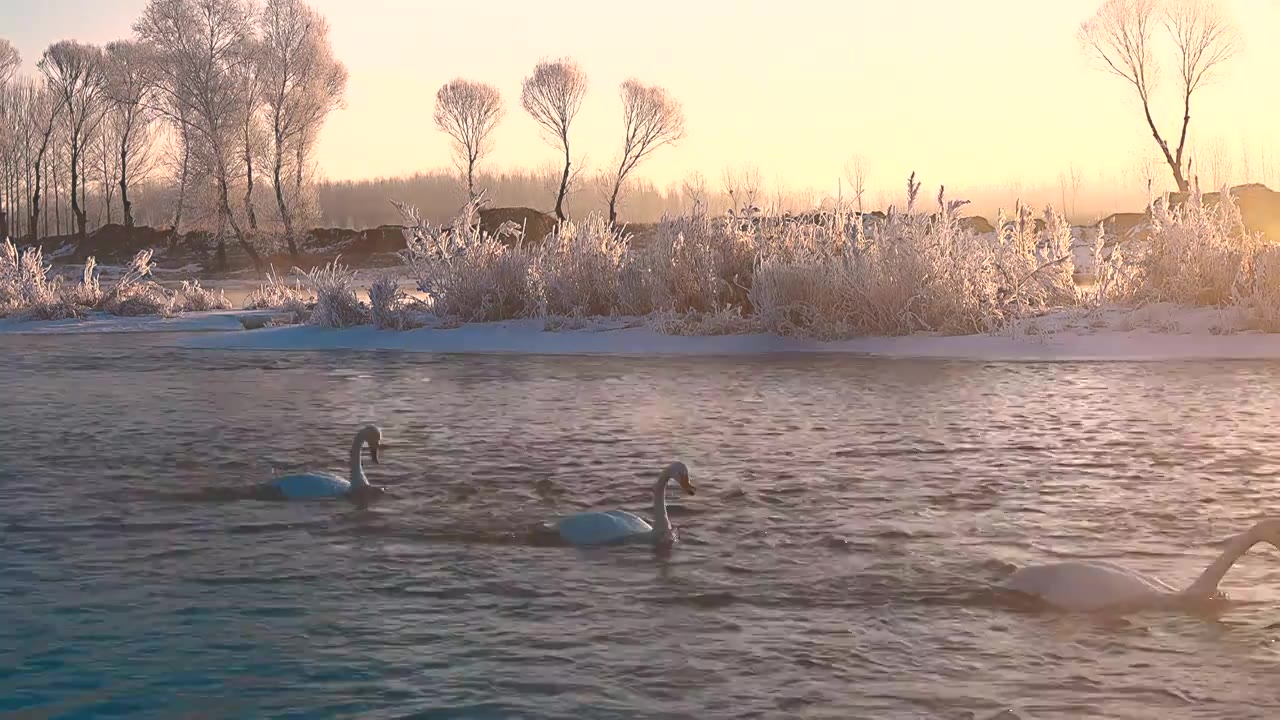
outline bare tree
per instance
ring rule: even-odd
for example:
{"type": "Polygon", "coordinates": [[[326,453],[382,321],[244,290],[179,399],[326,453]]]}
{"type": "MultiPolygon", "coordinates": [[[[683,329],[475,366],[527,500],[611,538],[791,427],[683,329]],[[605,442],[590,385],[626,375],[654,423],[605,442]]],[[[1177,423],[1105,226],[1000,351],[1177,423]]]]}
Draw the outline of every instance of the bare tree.
{"type": "Polygon", "coordinates": [[[708,210],[707,195],[707,182],[702,173],[696,171],[682,183],[682,195],[691,203],[690,212],[696,216],[701,216],[706,214],[708,210]]]}
{"type": "Polygon", "coordinates": [[[1146,122],[1170,169],[1180,191],[1186,192],[1189,188],[1184,162],[1192,95],[1207,81],[1218,66],[1235,55],[1239,48],[1238,34],[1212,4],[1204,0],[1106,0],[1093,17],[1081,24],[1079,37],[1087,51],[1101,60],[1105,69],[1132,84],[1141,102],[1146,122]],[[1158,64],[1153,46],[1153,36],[1156,24],[1162,24],[1172,39],[1183,108],[1183,117],[1176,150],[1172,150],[1158,128],[1151,111],[1152,95],[1157,83],[1158,64]]]}
{"type": "Polygon", "coordinates": [[[119,190],[125,227],[133,227],[135,222],[129,192],[130,182],[135,169],[134,162],[141,161],[149,146],[150,134],[148,125],[154,114],[149,107],[151,90],[148,80],[148,54],[144,48],[132,41],[116,41],[106,45],[106,94],[109,105],[106,132],[111,141],[119,190]]]}
{"type": "Polygon", "coordinates": [[[681,104],[669,96],[664,89],[656,85],[647,86],[635,79],[628,79],[621,84],[620,93],[623,105],[624,142],[622,156],[617,169],[612,178],[612,188],[608,204],[610,225],[617,224],[616,206],[623,185],[639,163],[660,147],[678,142],[685,135],[685,121],[681,104]]]}
{"type": "Polygon", "coordinates": [[[346,67],[334,57],[327,22],[323,17],[300,0],[267,0],[258,20],[263,49],[261,60],[272,156],[272,177],[278,209],[291,256],[298,257],[294,226],[302,198],[302,182],[306,173],[305,162],[329,113],[342,106],[348,79],[346,67]],[[285,177],[292,163],[293,193],[288,192],[285,177]]]}
{"type": "Polygon", "coordinates": [[[863,213],[863,198],[866,188],[867,173],[868,169],[867,160],[858,154],[847,161],[844,167],[845,178],[850,184],[857,206],[859,215],[863,213]]]}
{"type": "Polygon", "coordinates": [[[3,38],[0,38],[0,85],[7,84],[21,65],[21,55],[11,42],[3,38]]]}
{"type": "Polygon", "coordinates": [[[570,161],[569,128],[580,109],[588,87],[587,75],[574,60],[563,58],[555,61],[542,60],[535,66],[533,74],[523,79],[521,101],[522,107],[539,125],[550,143],[564,151],[564,168],[555,208],[556,217],[562,222],[566,219],[564,203],[570,180],[570,161]]]}
{"type": "Polygon", "coordinates": [[[474,173],[479,160],[491,150],[490,136],[502,118],[504,112],[499,91],[493,85],[457,78],[440,87],[437,93],[433,119],[438,129],[451,137],[459,170],[465,174],[469,201],[476,197],[474,173]]]}
{"type": "Polygon", "coordinates": [[[242,66],[251,61],[253,30],[251,7],[242,0],[150,0],[134,28],[140,39],[153,49],[150,67],[154,87],[160,98],[154,107],[188,130],[187,142],[192,153],[189,160],[210,177],[215,185],[214,201],[218,228],[218,264],[227,268],[224,228],[230,226],[237,242],[258,269],[262,266],[260,255],[250,242],[231,208],[232,173],[236,165],[239,123],[246,101],[243,83],[237,79],[242,66]]]}
{"type": "Polygon", "coordinates": [[[237,132],[239,161],[245,178],[243,201],[244,209],[250,231],[256,232],[259,226],[254,199],[255,181],[257,173],[255,160],[263,154],[266,141],[261,123],[262,111],[265,106],[264,95],[265,46],[255,39],[249,39],[244,46],[245,61],[233,67],[231,73],[237,87],[236,92],[241,101],[238,105],[237,132]]]}
{"type": "Polygon", "coordinates": [[[756,207],[756,202],[761,186],[761,179],[759,169],[754,166],[749,166],[737,171],[725,167],[722,173],[722,187],[725,193],[729,196],[732,209],[736,212],[756,207]]]}
{"type": "Polygon", "coordinates": [[[100,48],[74,41],[59,41],[46,49],[38,66],[44,75],[51,90],[59,99],[64,109],[63,116],[68,130],[70,146],[70,179],[71,207],[75,218],[77,234],[82,237],[86,234],[87,216],[79,195],[79,184],[83,178],[83,158],[86,141],[101,120],[106,88],[104,55],[100,48]]]}
{"type": "Polygon", "coordinates": [[[44,189],[46,160],[63,106],[60,100],[46,87],[30,83],[27,90],[28,98],[24,109],[29,116],[27,122],[27,134],[24,138],[32,179],[28,184],[29,200],[28,205],[29,213],[28,234],[30,242],[35,242],[39,233],[42,209],[45,213],[45,234],[47,234],[47,209],[42,208],[42,193],[44,189]]]}

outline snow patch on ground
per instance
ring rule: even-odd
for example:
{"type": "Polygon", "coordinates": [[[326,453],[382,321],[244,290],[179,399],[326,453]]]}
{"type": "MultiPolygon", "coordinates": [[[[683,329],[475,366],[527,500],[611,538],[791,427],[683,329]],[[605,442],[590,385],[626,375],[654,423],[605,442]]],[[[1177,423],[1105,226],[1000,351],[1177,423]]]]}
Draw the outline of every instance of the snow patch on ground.
{"type": "Polygon", "coordinates": [[[543,319],[472,324],[454,328],[425,328],[407,331],[380,331],[369,326],[341,329],[295,326],[226,334],[213,334],[182,340],[183,347],[208,349],[276,351],[373,350],[440,353],[579,355],[756,355],[806,353],[842,353],[884,357],[1027,361],[1135,361],[1237,359],[1280,359],[1280,335],[1240,331],[1241,319],[1232,312],[1218,309],[1154,306],[1137,309],[1066,310],[1028,319],[1003,333],[960,336],[917,335],[902,337],[874,337],[828,342],[755,334],[708,336],[663,335],[636,318],[589,321],[549,332],[543,319]]]}
{"type": "Polygon", "coordinates": [[[25,321],[14,318],[0,319],[0,334],[42,335],[160,332],[208,333],[213,332],[242,331],[244,326],[240,318],[263,318],[268,319],[280,313],[271,310],[257,311],[227,311],[193,312],[172,318],[156,316],[120,317],[104,313],[94,313],[82,319],[71,319],[55,321],[25,321]]]}
{"type": "Polygon", "coordinates": [[[996,361],[1132,361],[1280,359],[1280,334],[1249,331],[1247,315],[1237,308],[1187,308],[1165,304],[1134,308],[1068,309],[1028,318],[1001,333],[954,336],[923,334],[901,337],[872,337],[826,342],[759,333],[710,336],[667,335],[656,331],[645,318],[608,318],[566,321],[533,319],[392,331],[363,326],[338,330],[304,325],[287,326],[280,312],[242,310],[190,313],[170,319],[153,316],[125,318],[98,313],[81,320],[39,321],[0,320],[0,334],[75,334],[161,332],[190,334],[175,341],[179,346],[196,349],[287,352],[340,350],[504,354],[667,356],[756,355],[838,353],[881,357],[953,359],[996,361]],[[267,328],[246,330],[266,322],[267,328]]]}

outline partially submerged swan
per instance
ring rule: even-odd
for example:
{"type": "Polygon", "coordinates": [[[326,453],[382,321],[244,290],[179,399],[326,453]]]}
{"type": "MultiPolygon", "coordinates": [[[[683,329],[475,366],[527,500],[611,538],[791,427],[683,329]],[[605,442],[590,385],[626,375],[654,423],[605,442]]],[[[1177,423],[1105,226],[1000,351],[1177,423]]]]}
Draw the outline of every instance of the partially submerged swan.
{"type": "Polygon", "coordinates": [[[1179,591],[1157,579],[1146,577],[1115,564],[1097,561],[1085,562],[1070,561],[1025,567],[1015,572],[1002,583],[1003,588],[1038,598],[1052,606],[1071,611],[1126,611],[1193,606],[1223,597],[1218,590],[1219,583],[1236,561],[1257,543],[1266,542],[1280,550],[1280,518],[1264,519],[1233,538],[1224,550],[1188,588],[1179,591]]]}
{"type": "Polygon", "coordinates": [[[663,470],[653,488],[654,500],[654,520],[652,525],[640,517],[627,511],[615,510],[578,513],[561,519],[557,522],[544,524],[541,529],[545,533],[558,535],[559,539],[569,544],[582,546],[615,544],[637,542],[651,542],[658,547],[669,547],[677,541],[677,532],[668,519],[665,495],[668,482],[674,478],[687,495],[695,495],[695,490],[686,467],[682,462],[673,462],[663,470]]]}
{"type": "Polygon", "coordinates": [[[364,445],[368,443],[372,460],[375,464],[379,463],[379,452],[388,446],[382,442],[382,431],[376,426],[370,425],[363,428],[356,434],[350,450],[349,479],[344,479],[328,472],[310,472],[276,477],[261,486],[259,494],[270,499],[293,500],[307,500],[337,498],[344,498],[360,504],[364,504],[386,493],[385,487],[374,486],[369,483],[362,468],[361,457],[364,445]]]}

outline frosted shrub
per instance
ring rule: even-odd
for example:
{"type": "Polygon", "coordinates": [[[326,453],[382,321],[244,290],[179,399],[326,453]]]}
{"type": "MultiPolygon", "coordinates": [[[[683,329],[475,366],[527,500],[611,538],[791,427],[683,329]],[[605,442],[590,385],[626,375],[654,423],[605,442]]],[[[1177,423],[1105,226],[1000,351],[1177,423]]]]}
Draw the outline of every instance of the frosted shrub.
{"type": "Polygon", "coordinates": [[[388,273],[383,273],[371,285],[369,290],[371,322],[377,329],[404,330],[422,326],[423,324],[412,311],[413,300],[400,290],[396,278],[388,273]]]}
{"type": "Polygon", "coordinates": [[[1253,260],[1253,276],[1251,286],[1243,289],[1240,299],[1241,304],[1245,306],[1249,328],[1270,332],[1280,332],[1280,246],[1270,246],[1259,252],[1253,260]]]}
{"type": "Polygon", "coordinates": [[[101,304],[104,296],[101,288],[99,274],[95,257],[91,256],[86,259],[79,284],[70,290],[70,298],[73,303],[85,307],[96,308],[101,304]]]}
{"type": "Polygon", "coordinates": [[[1126,263],[1137,285],[1134,291],[1136,299],[1152,302],[1168,302],[1197,305],[1219,305],[1231,302],[1238,292],[1250,285],[1254,259],[1266,246],[1259,235],[1246,232],[1236,202],[1224,188],[1216,205],[1206,206],[1197,185],[1183,206],[1170,209],[1167,197],[1152,203],[1150,236],[1142,241],[1130,241],[1126,263]]]}
{"type": "Polygon", "coordinates": [[[1043,230],[1037,230],[1036,218],[1030,207],[1019,202],[1015,209],[1015,217],[1010,221],[1001,210],[996,221],[996,242],[992,249],[998,284],[997,313],[998,320],[1006,321],[1035,310],[1056,306],[1075,306],[1079,299],[1074,280],[1075,268],[1072,250],[1073,239],[1070,226],[1062,215],[1051,207],[1047,208],[1039,218],[1044,224],[1043,230]]]}
{"type": "Polygon", "coordinates": [[[104,294],[99,307],[115,316],[132,316],[155,315],[170,316],[177,312],[176,297],[154,282],[147,279],[154,267],[151,250],[142,250],[137,253],[112,287],[104,294]]]}
{"type": "Polygon", "coordinates": [[[354,274],[347,266],[340,264],[336,259],[323,267],[311,270],[306,275],[317,297],[316,303],[309,320],[309,324],[323,327],[340,328],[366,324],[370,321],[368,308],[358,298],[352,288],[355,279],[354,274]]]}
{"type": "Polygon", "coordinates": [[[233,308],[232,304],[225,296],[224,291],[220,289],[216,292],[202,287],[197,279],[182,281],[181,288],[182,299],[181,308],[184,311],[194,312],[216,310],[229,310],[233,308]]]}
{"type": "Polygon", "coordinates": [[[303,288],[300,280],[295,279],[293,286],[287,283],[272,268],[268,273],[265,282],[247,296],[244,305],[245,309],[272,309],[292,312],[299,323],[307,317],[315,300],[314,294],[303,288]]]}
{"type": "Polygon", "coordinates": [[[660,224],[650,245],[628,257],[623,264],[619,290],[622,310],[630,314],[645,314],[660,310],[670,310],[679,314],[715,312],[732,307],[748,309],[748,291],[758,253],[756,236],[748,223],[737,223],[728,218],[713,219],[700,216],[666,219],[660,224]]]}
{"type": "Polygon", "coordinates": [[[435,315],[465,322],[492,321],[531,316],[539,311],[540,299],[534,289],[533,276],[538,255],[523,245],[523,231],[513,223],[505,224],[498,235],[514,237],[516,243],[510,247],[481,230],[478,220],[480,196],[467,204],[451,225],[433,228],[423,221],[414,208],[396,203],[406,220],[406,249],[400,254],[417,282],[419,290],[428,296],[431,310],[435,315]]]}
{"type": "Polygon", "coordinates": [[[765,329],[780,334],[797,334],[829,339],[870,334],[900,335],[920,331],[951,333],[983,332],[999,322],[1005,311],[997,269],[997,245],[960,225],[956,210],[965,203],[947,200],[940,190],[938,214],[916,213],[914,207],[920,184],[909,179],[907,212],[901,213],[892,208],[884,220],[871,222],[863,233],[861,224],[851,218],[837,225],[847,229],[813,234],[807,243],[782,248],[766,254],[757,270],[750,297],[765,329]]]}
{"type": "Polygon", "coordinates": [[[7,315],[38,305],[50,305],[56,298],[56,285],[47,277],[51,266],[45,265],[40,246],[20,251],[11,239],[5,239],[0,245],[0,313],[7,315]]]}
{"type": "Polygon", "coordinates": [[[599,215],[592,215],[585,223],[565,222],[547,239],[538,254],[535,282],[542,301],[541,313],[562,316],[588,317],[614,314],[618,306],[620,275],[629,242],[599,215]]]}

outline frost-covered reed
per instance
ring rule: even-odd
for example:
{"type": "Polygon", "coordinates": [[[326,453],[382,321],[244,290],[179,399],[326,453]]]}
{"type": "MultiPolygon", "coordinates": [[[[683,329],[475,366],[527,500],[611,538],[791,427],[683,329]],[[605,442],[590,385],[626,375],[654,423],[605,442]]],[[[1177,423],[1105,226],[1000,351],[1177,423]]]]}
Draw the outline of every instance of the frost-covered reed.
{"type": "Polygon", "coordinates": [[[803,222],[752,215],[715,217],[699,215],[664,219],[643,246],[595,216],[580,223],[566,223],[538,246],[525,243],[517,231],[511,238],[485,236],[477,223],[478,201],[471,202],[449,226],[430,227],[410,207],[400,206],[408,224],[405,263],[428,300],[425,308],[440,317],[469,322],[531,317],[646,315],[664,332],[745,332],[755,330],[832,339],[867,334],[902,334],[920,331],[967,333],[994,330],[1022,313],[1056,304],[1076,303],[1069,227],[1057,212],[1045,211],[1043,231],[1036,231],[1030,211],[1023,208],[994,235],[982,236],[964,226],[956,211],[965,203],[949,200],[939,191],[937,212],[921,213],[915,208],[920,185],[911,178],[906,210],[892,209],[884,219],[862,216],[844,207],[803,222]]]}

